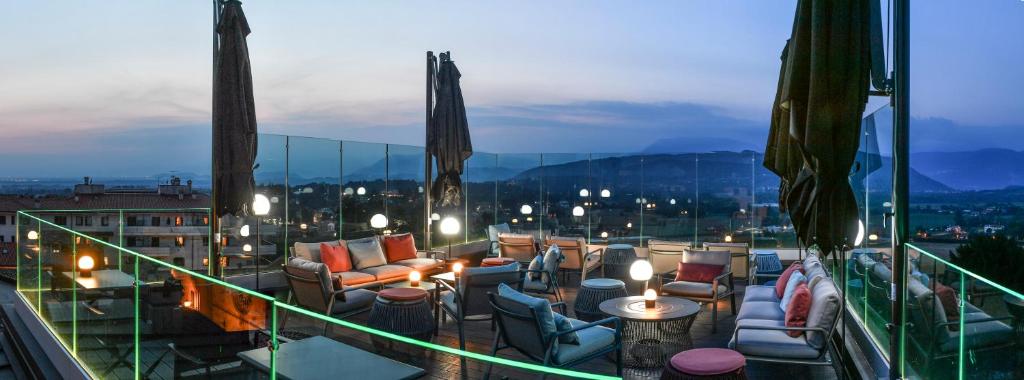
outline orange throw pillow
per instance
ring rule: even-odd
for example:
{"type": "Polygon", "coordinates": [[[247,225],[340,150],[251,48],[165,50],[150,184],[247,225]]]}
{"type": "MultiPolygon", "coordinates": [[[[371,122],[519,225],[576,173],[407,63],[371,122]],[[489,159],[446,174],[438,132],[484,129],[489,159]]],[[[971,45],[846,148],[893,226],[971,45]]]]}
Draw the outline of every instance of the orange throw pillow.
{"type": "Polygon", "coordinates": [[[391,263],[403,260],[417,258],[417,251],[413,235],[407,233],[398,235],[387,235],[382,237],[382,243],[386,258],[388,263],[391,263]]]}
{"type": "Polygon", "coordinates": [[[775,286],[776,293],[779,299],[782,299],[785,291],[786,286],[792,273],[798,270],[802,273],[803,271],[802,264],[798,262],[792,264],[781,274],[776,283],[775,286]]]}
{"type": "Polygon", "coordinates": [[[343,244],[336,246],[332,246],[325,243],[320,243],[321,260],[328,268],[332,273],[345,272],[352,270],[352,262],[347,247],[343,244]]]}
{"type": "MultiPolygon", "coordinates": [[[[785,314],[785,327],[805,327],[811,304],[811,296],[810,291],[806,283],[800,283],[793,292],[790,302],[787,306],[785,314]]],[[[798,337],[804,333],[804,331],[791,330],[786,333],[792,337],[798,337]]]]}

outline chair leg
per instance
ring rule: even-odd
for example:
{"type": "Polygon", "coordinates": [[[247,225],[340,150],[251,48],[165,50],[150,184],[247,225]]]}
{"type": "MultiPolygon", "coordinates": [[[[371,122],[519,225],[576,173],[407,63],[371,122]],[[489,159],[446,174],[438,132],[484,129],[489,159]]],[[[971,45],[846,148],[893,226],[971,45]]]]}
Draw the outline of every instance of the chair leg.
{"type": "Polygon", "coordinates": [[[622,348],[621,346],[616,349],[616,372],[617,376],[621,377],[622,376],[623,368],[623,361],[622,348]]]}
{"type": "Polygon", "coordinates": [[[718,305],[717,301],[712,301],[712,334],[716,333],[717,327],[717,319],[718,309],[717,305],[718,305]]]}
{"type": "MultiPolygon", "coordinates": [[[[498,350],[500,339],[500,332],[495,332],[492,345],[490,356],[495,357],[498,350]]],[[[484,380],[488,379],[494,363],[489,362],[483,378],[484,380]]]]}
{"type": "Polygon", "coordinates": [[[465,340],[463,322],[461,321],[456,321],[458,330],[459,338],[460,349],[465,351],[465,340]]]}
{"type": "Polygon", "coordinates": [[[733,315],[736,315],[736,304],[735,293],[731,294],[730,295],[731,307],[731,311],[733,315]]]}

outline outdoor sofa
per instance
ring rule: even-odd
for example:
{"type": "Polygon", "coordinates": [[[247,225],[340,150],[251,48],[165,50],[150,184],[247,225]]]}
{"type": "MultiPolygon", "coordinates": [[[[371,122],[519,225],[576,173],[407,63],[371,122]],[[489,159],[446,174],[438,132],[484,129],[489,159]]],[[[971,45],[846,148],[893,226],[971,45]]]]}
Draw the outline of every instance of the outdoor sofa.
{"type": "Polygon", "coordinates": [[[416,250],[411,234],[397,234],[371,237],[351,240],[336,240],[308,243],[296,242],[292,248],[292,256],[317,263],[323,262],[320,250],[320,243],[336,246],[345,245],[351,258],[352,268],[348,271],[331,273],[331,277],[337,286],[359,286],[365,288],[408,280],[408,274],[415,270],[426,276],[430,274],[442,272],[445,266],[445,260],[435,258],[435,251],[416,250]],[[388,252],[389,249],[415,250],[415,256],[411,258],[409,251],[404,255],[409,258],[393,260],[395,252],[388,252]]]}

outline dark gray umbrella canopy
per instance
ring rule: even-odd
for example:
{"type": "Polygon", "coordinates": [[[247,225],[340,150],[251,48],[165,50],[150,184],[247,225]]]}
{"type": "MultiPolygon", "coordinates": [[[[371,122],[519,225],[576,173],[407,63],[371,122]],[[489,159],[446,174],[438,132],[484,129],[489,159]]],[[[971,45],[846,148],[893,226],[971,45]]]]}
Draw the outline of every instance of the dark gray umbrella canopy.
{"type": "Polygon", "coordinates": [[[216,60],[216,72],[214,93],[213,150],[215,176],[213,180],[216,210],[218,214],[246,215],[255,190],[253,171],[257,150],[257,125],[255,117],[251,70],[246,38],[250,31],[240,2],[232,0],[225,4],[217,30],[219,37],[219,49],[216,60]]]}
{"type": "Polygon", "coordinates": [[[436,160],[437,176],[431,188],[431,195],[440,207],[459,205],[462,197],[462,186],[460,177],[463,172],[464,163],[473,153],[465,107],[459,81],[461,75],[448,54],[442,52],[436,80],[436,100],[427,134],[427,149],[436,160]]]}
{"type": "Polygon", "coordinates": [[[800,0],[797,6],[792,35],[783,54],[783,63],[764,165],[782,178],[780,189],[780,204],[789,213],[798,236],[805,245],[816,244],[826,255],[839,246],[850,245],[857,231],[857,205],[848,177],[858,149],[861,119],[867,100],[871,65],[870,20],[870,0],[833,1],[823,0],[800,0]]]}

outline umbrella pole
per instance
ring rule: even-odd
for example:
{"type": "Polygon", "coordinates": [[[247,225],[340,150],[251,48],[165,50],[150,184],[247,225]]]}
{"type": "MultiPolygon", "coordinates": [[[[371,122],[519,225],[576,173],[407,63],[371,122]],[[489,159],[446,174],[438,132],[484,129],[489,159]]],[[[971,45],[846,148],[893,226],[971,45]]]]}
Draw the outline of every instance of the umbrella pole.
{"type": "Polygon", "coordinates": [[[432,51],[427,51],[427,58],[426,89],[426,99],[425,108],[426,112],[425,125],[425,142],[424,146],[425,160],[424,193],[424,216],[422,220],[424,221],[424,250],[428,251],[432,248],[431,244],[432,210],[432,191],[431,187],[432,171],[432,159],[429,146],[426,140],[429,136],[429,132],[432,114],[433,96],[434,66],[435,59],[432,51]]]}
{"type": "Polygon", "coordinates": [[[891,354],[890,371],[890,378],[897,379],[903,378],[904,353],[901,349],[904,338],[905,321],[904,317],[905,301],[907,248],[906,244],[909,240],[909,146],[909,26],[909,0],[896,0],[893,4],[894,43],[893,50],[893,67],[894,91],[892,101],[894,106],[893,123],[892,195],[894,220],[892,226],[893,242],[892,301],[889,350],[891,354]]]}
{"type": "Polygon", "coordinates": [[[217,202],[217,194],[219,183],[219,172],[217,168],[217,144],[216,140],[215,119],[216,89],[217,67],[217,55],[219,48],[219,42],[217,28],[222,10],[221,0],[212,0],[213,8],[212,49],[212,76],[211,82],[212,88],[211,127],[212,134],[211,155],[211,196],[209,230],[211,235],[210,244],[210,256],[208,270],[208,275],[219,276],[221,271],[220,260],[221,247],[220,230],[220,214],[217,202]]]}

